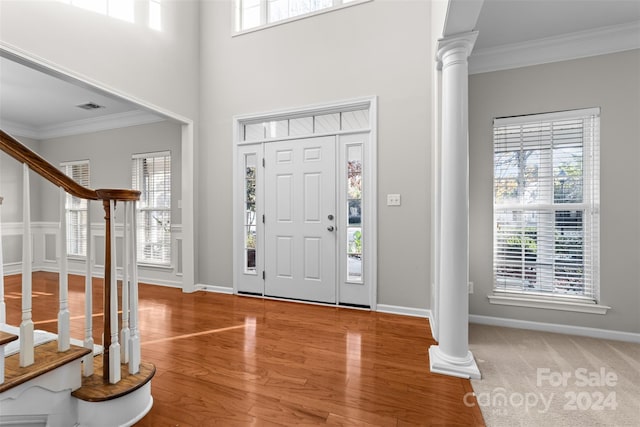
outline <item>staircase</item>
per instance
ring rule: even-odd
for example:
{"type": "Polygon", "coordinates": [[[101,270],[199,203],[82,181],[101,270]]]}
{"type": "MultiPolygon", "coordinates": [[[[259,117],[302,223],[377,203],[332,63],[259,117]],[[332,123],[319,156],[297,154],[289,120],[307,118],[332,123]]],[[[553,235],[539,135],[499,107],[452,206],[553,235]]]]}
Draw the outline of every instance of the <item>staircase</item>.
{"type": "MultiPolygon", "coordinates": [[[[93,190],[82,186],[5,132],[0,129],[0,149],[23,165],[23,210],[21,304],[21,320],[18,328],[7,325],[2,247],[1,219],[0,224],[0,426],[17,425],[40,426],[102,426],[107,427],[132,425],[146,414],[152,406],[151,380],[156,371],[153,364],[143,362],[140,357],[140,338],[138,328],[138,288],[136,250],[136,203],[141,193],[133,190],[115,189],[93,190]],[[70,336],[69,290],[67,273],[65,203],[67,194],[93,202],[101,203],[105,213],[105,247],[103,309],[103,344],[99,347],[93,340],[92,278],[88,252],[85,286],[84,336],[82,340],[73,340],[70,336]],[[57,332],[42,343],[37,340],[44,333],[35,330],[32,318],[32,262],[29,171],[34,172],[60,188],[60,217],[59,244],[60,260],[57,332]],[[124,234],[123,274],[121,288],[122,300],[118,300],[118,284],[116,280],[115,225],[116,205],[123,210],[124,234]],[[5,355],[5,350],[19,341],[19,351],[12,355],[5,355]],[[119,309],[122,322],[119,326],[119,309]]],[[[91,242],[90,222],[87,218],[87,240],[91,242]]],[[[4,200],[0,196],[0,209],[4,200]]]]}

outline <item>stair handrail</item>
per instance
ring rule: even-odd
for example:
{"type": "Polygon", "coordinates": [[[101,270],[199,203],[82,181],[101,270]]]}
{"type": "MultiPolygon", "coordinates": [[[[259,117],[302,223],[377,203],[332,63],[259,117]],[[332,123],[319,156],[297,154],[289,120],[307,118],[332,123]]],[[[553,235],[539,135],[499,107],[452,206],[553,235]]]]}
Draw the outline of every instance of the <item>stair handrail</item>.
{"type": "MultiPolygon", "coordinates": [[[[79,184],[45,159],[0,128],[0,150],[1,150],[56,186],[60,187],[73,196],[83,199],[102,201],[105,212],[105,224],[107,236],[112,228],[110,210],[114,208],[116,202],[137,202],[140,198],[141,191],[126,189],[90,189],[79,184]]],[[[112,300],[112,292],[108,282],[109,276],[113,274],[111,254],[111,239],[105,237],[105,261],[104,266],[105,270],[104,297],[105,307],[103,319],[104,325],[103,381],[113,377],[110,367],[109,358],[110,331],[112,322],[110,308],[112,300]]],[[[119,378],[119,373],[115,376],[119,378]]]]}
{"type": "Polygon", "coordinates": [[[91,200],[98,200],[98,196],[95,190],[85,187],[79,184],[32,150],[21,143],[4,131],[0,129],[0,146],[1,150],[21,163],[27,164],[29,168],[55,185],[62,188],[67,192],[72,195],[79,198],[91,200]]]}

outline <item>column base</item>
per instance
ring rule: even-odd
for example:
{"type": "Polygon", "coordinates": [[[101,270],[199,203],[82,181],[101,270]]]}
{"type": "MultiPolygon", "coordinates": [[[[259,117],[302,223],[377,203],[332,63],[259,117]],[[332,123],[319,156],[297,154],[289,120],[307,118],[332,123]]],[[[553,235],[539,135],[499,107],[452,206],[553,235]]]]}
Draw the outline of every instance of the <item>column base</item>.
{"type": "Polygon", "coordinates": [[[471,352],[469,351],[466,358],[462,359],[453,359],[450,357],[445,356],[437,345],[432,345],[429,349],[430,369],[432,373],[436,373],[463,378],[472,379],[480,379],[481,375],[473,356],[471,352]]]}

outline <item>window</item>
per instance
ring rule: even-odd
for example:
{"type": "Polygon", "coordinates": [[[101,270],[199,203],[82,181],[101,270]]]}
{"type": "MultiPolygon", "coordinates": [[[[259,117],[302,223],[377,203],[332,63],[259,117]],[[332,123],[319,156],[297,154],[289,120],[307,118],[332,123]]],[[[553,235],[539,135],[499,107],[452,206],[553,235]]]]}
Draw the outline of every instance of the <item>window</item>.
{"type": "MultiPolygon", "coordinates": [[[[87,241],[87,218],[88,200],[79,198],[67,194],[65,206],[66,213],[67,245],[67,255],[77,257],[86,257],[87,241]]],[[[66,162],[61,164],[62,171],[79,184],[85,187],[90,187],[90,169],[88,160],[73,162],[66,162]]]]}
{"type": "Polygon", "coordinates": [[[235,19],[235,28],[237,32],[241,32],[271,25],[289,20],[298,19],[315,14],[321,13],[343,7],[366,2],[372,0],[236,0],[235,19]]]}
{"type": "Polygon", "coordinates": [[[363,196],[362,154],[363,148],[362,144],[351,144],[346,146],[347,162],[346,172],[347,196],[346,198],[347,206],[346,205],[348,221],[347,232],[347,276],[346,280],[350,282],[362,282],[363,240],[363,222],[362,218],[363,196]]]}
{"type": "Polygon", "coordinates": [[[64,3],[104,15],[119,19],[131,23],[135,22],[134,11],[134,0],[58,0],[64,3]]]}
{"type": "Polygon", "coordinates": [[[319,114],[286,119],[280,119],[268,121],[254,122],[248,122],[241,127],[241,135],[242,141],[258,141],[298,136],[318,135],[342,131],[353,131],[362,130],[370,128],[369,117],[370,113],[369,109],[362,109],[348,110],[328,113],[324,112],[319,114]]]}
{"type": "Polygon", "coordinates": [[[132,188],[141,192],[140,200],[137,206],[137,240],[138,244],[137,253],[138,262],[147,264],[164,265],[170,265],[171,259],[171,157],[169,152],[162,152],[133,155],[132,188]]]}
{"type": "Polygon", "coordinates": [[[244,226],[245,258],[244,269],[245,273],[253,274],[257,274],[256,269],[257,230],[256,205],[257,153],[249,153],[245,154],[244,199],[244,226]]]}
{"type": "Polygon", "coordinates": [[[162,29],[162,9],[161,0],[149,0],[149,28],[154,30],[161,31],[162,29]]]}
{"type": "Polygon", "coordinates": [[[599,272],[599,109],[582,110],[495,119],[494,127],[494,291],[582,299],[596,302],[598,298],[599,272]]]}

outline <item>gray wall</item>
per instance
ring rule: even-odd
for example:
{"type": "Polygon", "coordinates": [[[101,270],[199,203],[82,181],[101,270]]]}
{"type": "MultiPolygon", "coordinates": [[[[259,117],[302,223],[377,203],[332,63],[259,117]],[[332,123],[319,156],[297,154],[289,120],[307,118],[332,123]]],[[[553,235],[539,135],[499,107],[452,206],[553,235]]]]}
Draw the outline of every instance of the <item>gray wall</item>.
{"type": "MultiPolygon", "coordinates": [[[[1,215],[2,222],[21,222],[23,215],[23,171],[22,164],[17,161],[3,152],[0,152],[0,196],[4,197],[1,215]]],[[[30,191],[31,221],[39,221],[41,209],[40,198],[40,183],[42,179],[37,174],[30,172],[29,180],[30,184],[30,191]]],[[[32,150],[38,152],[40,146],[39,141],[23,137],[15,137],[22,143],[32,150]]]]}
{"type": "MultiPolygon", "coordinates": [[[[181,125],[167,121],[157,123],[57,138],[41,141],[39,154],[56,166],[68,161],[90,160],[90,188],[132,188],[131,172],[132,162],[132,154],[162,151],[170,151],[172,156],[172,224],[181,224],[181,213],[178,207],[181,191],[181,125]]],[[[59,221],[59,193],[57,187],[44,181],[41,189],[42,221],[59,221]]],[[[105,212],[99,203],[92,203],[92,222],[101,222],[105,212]]],[[[122,216],[117,216],[118,223],[122,220],[122,216]]]]}
{"type": "Polygon", "coordinates": [[[640,332],[640,218],[640,169],[638,165],[640,158],[640,50],[471,76],[469,81],[470,119],[470,278],[475,284],[475,293],[469,297],[471,314],[634,332],[640,332]],[[492,292],[492,148],[492,121],[494,117],[510,116],[581,108],[601,106],[601,303],[613,307],[605,316],[561,311],[490,305],[486,296],[492,292]]]}
{"type": "Polygon", "coordinates": [[[289,108],[377,94],[379,102],[378,127],[378,303],[426,309],[429,305],[430,213],[429,190],[430,186],[431,96],[430,83],[434,64],[431,50],[430,3],[426,1],[376,1],[231,38],[231,1],[205,1],[201,8],[201,125],[200,129],[198,238],[199,282],[219,286],[232,286],[232,116],[289,108]],[[401,193],[402,207],[386,207],[387,193],[401,193]]]}

